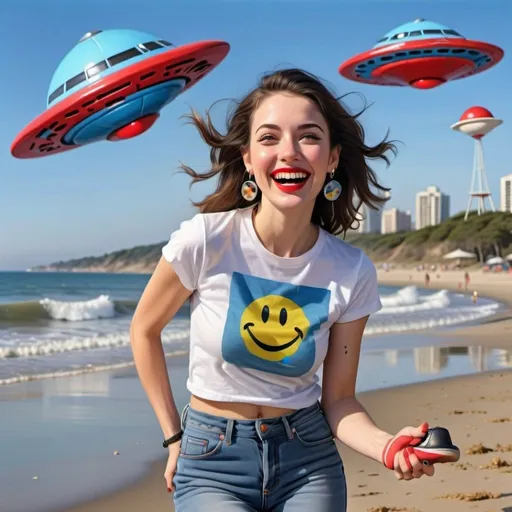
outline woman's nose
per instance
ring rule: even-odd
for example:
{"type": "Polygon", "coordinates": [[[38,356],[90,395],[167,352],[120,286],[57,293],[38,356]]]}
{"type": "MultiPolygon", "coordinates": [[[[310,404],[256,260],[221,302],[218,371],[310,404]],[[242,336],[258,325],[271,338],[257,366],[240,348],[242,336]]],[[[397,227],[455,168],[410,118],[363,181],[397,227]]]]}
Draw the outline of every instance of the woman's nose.
{"type": "Polygon", "coordinates": [[[280,148],[280,155],[279,153],[280,160],[286,162],[296,160],[300,152],[298,142],[289,137],[283,137],[281,141],[280,148]]]}

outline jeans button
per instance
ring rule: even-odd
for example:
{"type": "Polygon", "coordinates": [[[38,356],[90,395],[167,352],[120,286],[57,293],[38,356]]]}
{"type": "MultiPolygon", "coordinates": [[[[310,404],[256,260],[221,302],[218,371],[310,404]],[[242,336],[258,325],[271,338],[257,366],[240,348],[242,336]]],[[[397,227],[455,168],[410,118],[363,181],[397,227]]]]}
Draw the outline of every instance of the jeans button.
{"type": "Polygon", "coordinates": [[[264,433],[268,430],[268,426],[264,423],[260,425],[260,431],[264,433]]]}

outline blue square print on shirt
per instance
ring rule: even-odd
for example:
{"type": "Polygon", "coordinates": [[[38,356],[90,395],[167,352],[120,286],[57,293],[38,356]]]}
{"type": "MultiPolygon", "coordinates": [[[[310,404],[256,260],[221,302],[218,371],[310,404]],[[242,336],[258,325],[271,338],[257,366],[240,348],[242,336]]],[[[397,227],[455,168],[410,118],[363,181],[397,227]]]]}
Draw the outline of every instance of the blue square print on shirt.
{"type": "Polygon", "coordinates": [[[325,289],[280,282],[242,274],[235,272],[232,276],[227,317],[222,339],[222,355],[225,361],[238,366],[259,370],[278,375],[297,377],[306,374],[314,364],[316,351],[314,334],[328,318],[330,295],[330,291],[325,289]]]}

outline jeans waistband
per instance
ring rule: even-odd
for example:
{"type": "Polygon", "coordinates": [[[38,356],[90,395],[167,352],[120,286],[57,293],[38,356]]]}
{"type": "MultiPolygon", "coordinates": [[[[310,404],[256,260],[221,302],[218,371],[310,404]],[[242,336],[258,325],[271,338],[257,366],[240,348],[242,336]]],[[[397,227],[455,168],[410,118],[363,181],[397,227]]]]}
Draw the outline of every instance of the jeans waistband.
{"type": "Polygon", "coordinates": [[[241,420],[222,417],[205,413],[192,408],[187,404],[181,414],[181,421],[182,429],[185,430],[187,424],[194,427],[223,434],[227,444],[230,444],[233,436],[262,439],[277,436],[285,433],[289,439],[293,439],[294,435],[294,427],[314,418],[319,415],[323,416],[323,412],[318,401],[315,404],[295,411],[286,415],[276,417],[256,419],[245,419],[241,420]]]}

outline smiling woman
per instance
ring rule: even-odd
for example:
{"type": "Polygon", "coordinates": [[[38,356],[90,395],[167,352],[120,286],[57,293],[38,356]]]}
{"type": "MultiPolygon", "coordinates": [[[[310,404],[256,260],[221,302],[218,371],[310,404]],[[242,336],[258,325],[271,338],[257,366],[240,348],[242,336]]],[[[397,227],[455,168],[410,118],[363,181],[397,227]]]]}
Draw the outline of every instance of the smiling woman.
{"type": "Polygon", "coordinates": [[[366,145],[360,124],[319,80],[302,70],[290,69],[271,74],[235,108],[225,136],[194,112],[189,116],[211,149],[211,170],[201,175],[184,166],[195,182],[218,177],[217,190],[199,203],[201,212],[182,224],[163,249],[162,257],[141,298],[132,323],[132,347],[139,376],[161,425],[169,455],[165,476],[169,490],[174,490],[176,512],[194,512],[214,508],[250,512],[255,510],[345,512],[347,497],[343,464],[333,439],[337,438],[359,452],[380,462],[385,451],[385,466],[395,471],[398,478],[408,479],[434,473],[432,466],[424,466],[411,450],[426,434],[426,426],[407,427],[394,436],[379,429],[354,397],[362,335],[369,315],[381,309],[375,266],[363,252],[335,236],[352,227],[361,202],[371,206],[383,201],[378,193],[380,187],[367,159],[385,159],[394,146],[385,141],[373,147],[366,145]],[[192,396],[180,419],[171,392],[159,335],[189,296],[191,300],[190,361],[187,387],[192,396]],[[319,382],[318,371],[323,365],[323,383],[319,382]]]}
{"type": "Polygon", "coordinates": [[[374,146],[366,145],[364,130],[357,119],[360,114],[352,115],[332,93],[313,75],[298,69],[289,69],[264,76],[259,85],[241,101],[227,121],[227,132],[224,136],[215,128],[208,111],[204,120],[195,110],[185,117],[196,126],[203,139],[211,148],[212,167],[209,171],[200,174],[184,164],[183,170],[193,178],[193,183],[219,177],[216,192],[195,203],[203,213],[223,211],[249,206],[254,200],[259,201],[261,196],[247,198],[239,192],[247,177],[253,175],[259,188],[266,186],[259,171],[261,165],[266,166],[277,190],[293,194],[306,189],[307,182],[316,181],[309,189],[309,199],[314,205],[311,221],[334,234],[345,232],[358,222],[357,212],[363,204],[377,208],[384,200],[380,192],[389,190],[379,183],[367,160],[383,160],[389,164],[387,152],[396,153],[395,145],[385,140],[374,146]],[[305,165],[289,164],[267,168],[277,148],[282,149],[284,143],[290,144],[287,151],[304,150],[309,162],[305,165]],[[263,159],[260,165],[251,165],[250,159],[263,159]],[[319,193],[324,185],[328,186],[330,194],[319,193]],[[314,162],[310,158],[321,159],[314,162]]]}

